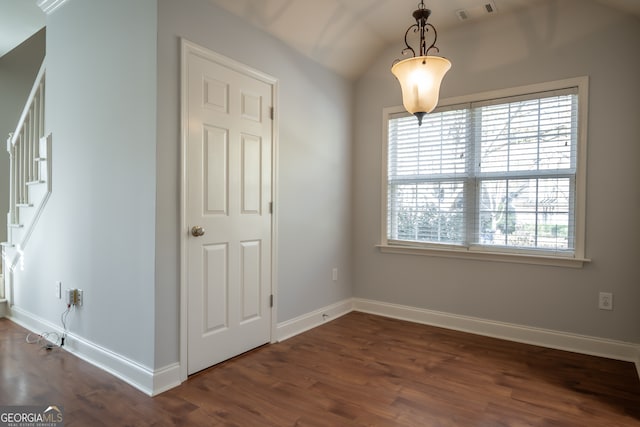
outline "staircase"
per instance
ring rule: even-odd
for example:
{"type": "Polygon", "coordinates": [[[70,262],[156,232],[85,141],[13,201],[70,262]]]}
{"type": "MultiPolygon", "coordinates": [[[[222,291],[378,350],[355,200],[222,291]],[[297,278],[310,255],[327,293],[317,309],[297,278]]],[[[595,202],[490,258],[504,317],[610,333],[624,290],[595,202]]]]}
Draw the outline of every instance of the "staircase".
{"type": "Polygon", "coordinates": [[[7,140],[7,150],[10,158],[9,177],[9,192],[10,202],[7,217],[7,242],[2,242],[2,269],[0,273],[0,317],[5,313],[7,300],[11,301],[13,273],[20,259],[51,192],[51,135],[44,137],[45,127],[45,65],[44,60],[14,133],[7,140]]]}

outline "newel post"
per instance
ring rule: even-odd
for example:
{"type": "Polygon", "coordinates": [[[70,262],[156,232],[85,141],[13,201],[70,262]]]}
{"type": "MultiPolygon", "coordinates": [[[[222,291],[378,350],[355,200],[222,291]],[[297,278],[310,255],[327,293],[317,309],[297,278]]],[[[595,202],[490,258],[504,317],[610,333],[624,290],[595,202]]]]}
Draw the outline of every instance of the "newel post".
{"type": "Polygon", "coordinates": [[[7,227],[15,223],[16,198],[15,189],[15,175],[16,171],[15,158],[15,148],[12,142],[13,133],[9,133],[7,141],[7,151],[9,154],[9,211],[7,215],[7,227]]]}

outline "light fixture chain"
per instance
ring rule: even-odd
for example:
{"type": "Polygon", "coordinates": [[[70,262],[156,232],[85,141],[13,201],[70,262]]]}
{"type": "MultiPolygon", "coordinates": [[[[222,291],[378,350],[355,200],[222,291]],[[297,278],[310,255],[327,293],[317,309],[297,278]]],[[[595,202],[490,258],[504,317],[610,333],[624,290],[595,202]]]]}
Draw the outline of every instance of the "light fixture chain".
{"type": "Polygon", "coordinates": [[[403,56],[408,55],[410,51],[413,57],[420,56],[426,56],[433,50],[437,53],[439,50],[436,45],[437,39],[437,32],[434,26],[427,21],[431,13],[431,11],[425,7],[424,2],[422,1],[418,4],[418,9],[413,12],[413,16],[416,21],[416,23],[412,25],[406,30],[404,40],[406,46],[401,52],[403,56]],[[419,34],[419,43],[418,52],[410,45],[408,39],[411,32],[419,34]],[[426,38],[431,29],[433,32],[433,42],[427,46],[426,38]]]}

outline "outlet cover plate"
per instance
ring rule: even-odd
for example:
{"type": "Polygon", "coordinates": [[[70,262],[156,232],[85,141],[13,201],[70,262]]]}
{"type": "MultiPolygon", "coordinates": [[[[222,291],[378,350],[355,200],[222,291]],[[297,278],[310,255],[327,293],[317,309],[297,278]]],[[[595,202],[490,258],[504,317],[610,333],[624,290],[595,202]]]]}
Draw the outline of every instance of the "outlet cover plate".
{"type": "Polygon", "coordinates": [[[599,303],[598,305],[599,309],[604,310],[613,310],[613,294],[609,292],[600,292],[599,295],[599,303]]]}

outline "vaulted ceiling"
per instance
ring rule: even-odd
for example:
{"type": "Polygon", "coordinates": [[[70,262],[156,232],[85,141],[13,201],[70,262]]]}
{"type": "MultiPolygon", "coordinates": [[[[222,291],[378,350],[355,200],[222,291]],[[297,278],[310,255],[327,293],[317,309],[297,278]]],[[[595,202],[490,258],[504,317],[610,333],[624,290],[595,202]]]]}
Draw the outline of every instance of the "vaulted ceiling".
{"type": "MultiPolygon", "coordinates": [[[[209,0],[209,1],[274,36],[306,56],[346,77],[353,78],[360,75],[378,53],[393,43],[401,48],[405,30],[416,21],[410,16],[420,0],[209,0]]],[[[479,20],[490,20],[493,16],[528,7],[543,0],[425,0],[425,6],[433,11],[429,21],[441,32],[458,25],[462,25],[479,20]],[[460,19],[461,11],[467,16],[466,20],[460,19]],[[487,3],[494,12],[487,13],[487,3]]],[[[45,25],[45,15],[37,5],[38,0],[0,0],[0,57],[25,40],[45,25]]],[[[604,3],[640,17],[640,0],[584,0],[604,3]]]]}
{"type": "MultiPolygon", "coordinates": [[[[397,44],[399,50],[403,45],[404,33],[409,26],[415,23],[411,13],[418,7],[419,0],[208,0],[280,39],[305,55],[347,77],[355,77],[360,75],[377,54],[391,44],[397,44]]],[[[457,11],[465,10],[470,18],[466,21],[491,18],[484,7],[487,3],[492,5],[495,13],[503,13],[532,4],[538,0],[425,0],[425,6],[433,12],[429,20],[440,32],[451,27],[465,24],[458,17],[457,11]]]]}
{"type": "MultiPolygon", "coordinates": [[[[420,0],[209,0],[255,26],[264,30],[310,58],[349,78],[358,77],[372,61],[376,54],[394,43],[401,51],[405,31],[413,22],[412,13],[417,7],[420,0]]],[[[490,20],[494,15],[508,13],[521,8],[530,7],[541,0],[425,0],[425,6],[433,12],[429,20],[439,32],[460,25],[464,25],[477,20],[490,20]],[[490,4],[493,13],[487,13],[486,4],[490,4]],[[462,10],[468,19],[459,19],[462,10]]],[[[582,0],[587,1],[598,1],[640,16],[640,0],[582,0]]]]}

